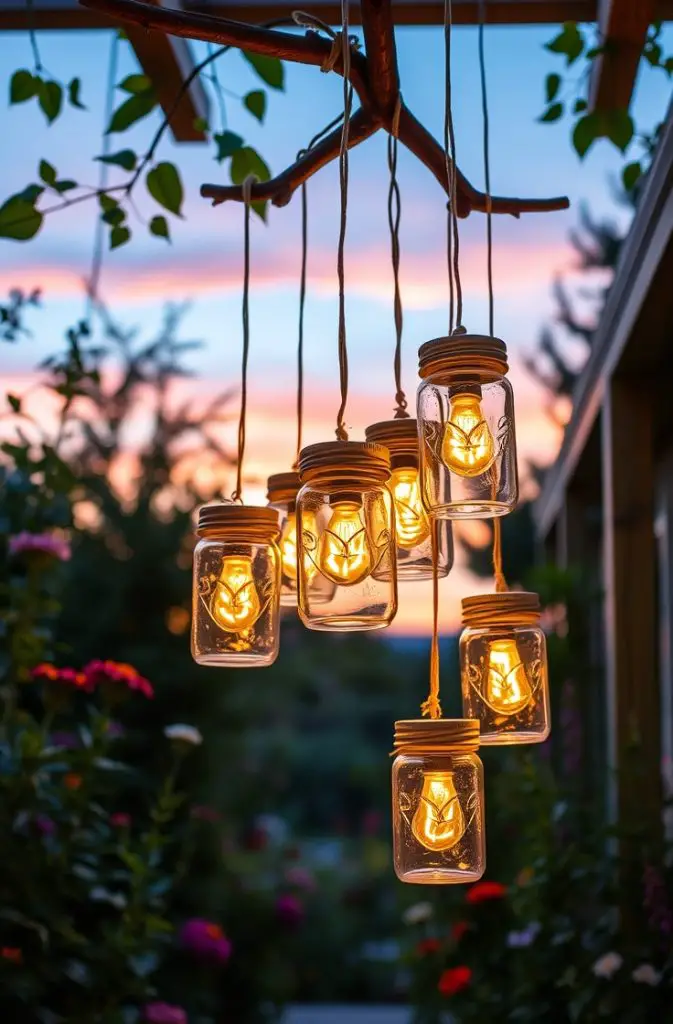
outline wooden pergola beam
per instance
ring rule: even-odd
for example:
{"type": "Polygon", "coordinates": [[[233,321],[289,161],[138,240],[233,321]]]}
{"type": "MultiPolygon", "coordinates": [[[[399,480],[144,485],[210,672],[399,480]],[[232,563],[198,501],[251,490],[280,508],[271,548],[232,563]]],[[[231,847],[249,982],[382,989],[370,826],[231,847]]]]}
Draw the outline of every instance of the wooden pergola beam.
{"type": "Polygon", "coordinates": [[[609,110],[628,109],[648,28],[658,15],[657,4],[654,0],[600,0],[598,15],[599,33],[604,50],[596,59],[592,68],[589,93],[590,110],[609,110]]]}

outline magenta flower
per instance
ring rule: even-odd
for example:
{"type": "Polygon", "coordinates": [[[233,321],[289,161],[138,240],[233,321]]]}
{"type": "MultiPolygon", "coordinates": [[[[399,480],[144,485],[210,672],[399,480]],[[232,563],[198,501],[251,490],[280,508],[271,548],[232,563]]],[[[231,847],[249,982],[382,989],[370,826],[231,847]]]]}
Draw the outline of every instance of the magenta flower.
{"type": "Polygon", "coordinates": [[[78,734],[74,732],[62,730],[56,730],[50,736],[50,744],[56,747],[67,749],[78,749],[81,745],[80,738],[78,734]]]}
{"type": "Polygon", "coordinates": [[[50,663],[40,663],[31,671],[31,678],[37,681],[41,681],[48,684],[53,683],[66,686],[71,687],[89,692],[94,688],[83,672],[79,672],[74,669],[69,667],[63,668],[58,668],[50,663]]]}
{"type": "Polygon", "coordinates": [[[110,825],[115,828],[128,828],[131,824],[131,818],[130,814],[123,812],[114,812],[109,819],[110,825]]]}
{"type": "Polygon", "coordinates": [[[70,544],[64,539],[49,533],[31,533],[26,530],[14,536],[9,538],[8,547],[10,556],[17,556],[23,554],[40,554],[50,556],[62,561],[68,561],[71,556],[70,544]]]}
{"type": "Polygon", "coordinates": [[[188,1018],[185,1010],[181,1007],[161,1002],[147,1003],[143,1010],[143,1015],[144,1021],[148,1024],[188,1024],[188,1018]]]}
{"type": "Polygon", "coordinates": [[[289,926],[295,926],[304,918],[304,909],[303,905],[299,899],[293,895],[289,894],[283,894],[277,899],[276,906],[276,914],[281,922],[289,926]]]}
{"type": "Polygon", "coordinates": [[[154,695],[153,688],[149,681],[140,675],[134,667],[126,663],[121,663],[109,660],[93,660],[86,665],[83,672],[89,683],[93,687],[108,684],[120,684],[129,690],[138,692],[150,700],[154,695]]]}
{"type": "Polygon", "coordinates": [[[52,818],[42,813],[37,813],[33,819],[35,827],[40,834],[47,837],[55,835],[56,829],[56,825],[52,818]]]}
{"type": "Polygon", "coordinates": [[[180,939],[182,946],[197,957],[219,963],[225,963],[231,955],[231,944],[218,924],[199,918],[193,918],[185,922],[180,932],[180,939]]]}

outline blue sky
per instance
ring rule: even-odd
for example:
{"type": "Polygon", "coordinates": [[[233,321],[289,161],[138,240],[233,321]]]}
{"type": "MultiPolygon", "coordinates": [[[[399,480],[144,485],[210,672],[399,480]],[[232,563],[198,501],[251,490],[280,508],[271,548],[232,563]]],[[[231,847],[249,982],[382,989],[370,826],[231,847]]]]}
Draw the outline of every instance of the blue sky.
{"type": "MultiPolygon", "coordinates": [[[[494,218],[496,310],[496,332],[506,340],[513,356],[522,439],[551,458],[559,436],[544,419],[542,395],[516,366],[521,354],[529,352],[554,309],[550,287],[554,275],[572,264],[567,232],[577,223],[579,203],[587,202],[593,213],[626,218],[613,199],[609,183],[620,167],[620,157],[602,141],[582,164],[571,149],[568,124],[540,125],[545,75],[562,63],[543,49],[555,26],[488,28],[486,42],[491,121],[492,186],[495,193],[532,196],[569,194],[572,209],[563,213],[494,218]]],[[[236,384],[241,341],[240,313],[243,209],[236,203],[213,209],[198,194],[201,182],[227,180],[225,169],[214,162],[212,147],[176,144],[167,136],[158,156],[179,164],[186,188],[185,220],[171,220],[173,244],[154,239],[139,225],[132,245],[106,255],[101,288],[118,319],[149,331],[158,324],[164,302],[191,300],[183,331],[205,342],[192,364],[210,388],[236,384]]],[[[351,152],[346,278],[352,400],[348,417],[357,438],[367,423],[392,413],[392,288],[386,208],[386,137],[381,133],[351,152]]],[[[251,384],[250,463],[255,474],[284,469],[292,458],[292,420],[299,264],[299,201],[271,212],[268,227],[255,220],[252,229],[251,384]]],[[[9,143],[0,178],[3,198],[35,179],[38,162],[44,156],[65,176],[94,184],[99,168],[90,159],[99,152],[111,32],[43,32],[39,38],[44,66],[59,79],[80,75],[87,112],[70,110],[50,128],[34,102],[0,111],[0,134],[9,143]]],[[[2,350],[2,368],[9,381],[25,373],[60,344],[63,331],[84,309],[78,283],[89,267],[95,218],[93,203],[48,218],[39,237],[29,244],[0,240],[0,288],[44,285],[44,309],[32,316],[33,338],[2,350]]],[[[402,285],[405,304],[404,377],[409,396],[415,393],[417,346],[446,331],[447,322],[444,196],[431,174],[400,146],[399,175],[402,194],[402,285]]],[[[316,402],[308,417],[307,441],[324,439],[337,406],[336,310],[336,244],[339,216],[337,165],[325,167],[309,184],[310,225],[309,288],[306,319],[306,383],[316,402]]],[[[275,173],[341,108],[341,79],[313,68],[287,65],[285,93],[270,93],[266,121],[261,127],[234,97],[227,101],[228,126],[260,149],[275,173]]],[[[443,137],[443,40],[440,28],[398,29],[397,42],[404,101],[438,138],[443,137]]],[[[458,164],[475,185],[483,186],[477,29],[460,27],[454,31],[453,85],[458,164]]],[[[476,213],[460,223],[467,329],[486,331],[485,219],[476,213]]],[[[633,107],[637,121],[647,128],[664,116],[671,89],[663,74],[649,71],[640,75],[633,107]]],[[[220,62],[220,79],[236,96],[260,85],[241,55],[233,51],[220,62]]],[[[29,39],[22,32],[0,36],[0,67],[32,66],[29,39]]],[[[159,119],[155,114],[126,134],[112,137],[113,150],[131,146],[142,153],[159,119]]],[[[138,68],[128,43],[121,43],[119,79],[138,68]]],[[[158,212],[141,187],[137,205],[146,218],[158,212]]],[[[664,40],[670,51],[673,32],[668,28],[664,40]]]]}

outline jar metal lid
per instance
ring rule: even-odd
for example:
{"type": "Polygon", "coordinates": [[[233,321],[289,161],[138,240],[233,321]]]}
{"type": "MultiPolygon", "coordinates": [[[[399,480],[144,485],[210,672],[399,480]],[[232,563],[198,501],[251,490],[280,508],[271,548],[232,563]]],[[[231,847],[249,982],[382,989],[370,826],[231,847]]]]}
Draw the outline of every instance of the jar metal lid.
{"type": "Polygon", "coordinates": [[[293,502],[301,486],[300,478],[297,471],[291,471],[289,472],[274,474],[268,477],[267,484],[267,500],[271,503],[276,503],[280,504],[293,502]]]}
{"type": "Polygon", "coordinates": [[[216,535],[233,542],[246,541],[273,542],[278,538],[280,531],[277,511],[266,506],[247,506],[234,503],[221,502],[206,504],[199,509],[197,531],[199,535],[216,535]]]}
{"type": "Polygon", "coordinates": [[[416,419],[409,417],[377,422],[365,428],[365,436],[368,441],[378,443],[386,447],[390,453],[391,457],[409,454],[418,457],[418,432],[416,419]]]}
{"type": "Polygon", "coordinates": [[[395,722],[394,743],[394,753],[448,753],[471,752],[478,749],[480,737],[480,725],[478,719],[424,719],[402,720],[395,722]]]}
{"type": "Polygon", "coordinates": [[[521,591],[506,591],[506,592],[472,596],[462,599],[462,618],[465,627],[487,627],[493,625],[529,625],[539,623],[541,610],[539,597],[537,593],[521,591]]]}
{"type": "Polygon", "coordinates": [[[331,441],[314,444],[301,449],[299,460],[299,474],[302,483],[315,482],[326,486],[333,485],[341,486],[348,483],[357,490],[358,484],[386,483],[390,477],[390,452],[383,445],[367,441],[331,441]]]}
{"type": "Polygon", "coordinates": [[[448,381],[462,379],[479,383],[492,381],[505,375],[508,371],[507,350],[505,343],[501,339],[491,336],[465,333],[436,338],[424,343],[419,350],[419,376],[425,378],[434,374],[444,375],[448,381]]]}

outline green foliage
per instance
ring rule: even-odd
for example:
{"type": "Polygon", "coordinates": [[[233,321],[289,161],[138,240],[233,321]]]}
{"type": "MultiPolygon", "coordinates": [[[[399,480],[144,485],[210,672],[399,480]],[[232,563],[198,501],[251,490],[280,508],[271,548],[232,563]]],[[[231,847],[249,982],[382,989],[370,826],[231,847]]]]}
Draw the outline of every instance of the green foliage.
{"type": "Polygon", "coordinates": [[[159,237],[163,237],[170,241],[170,235],[167,221],[165,217],[159,215],[152,218],[150,222],[149,229],[151,233],[159,237]]]}
{"type": "Polygon", "coordinates": [[[153,111],[158,106],[154,91],[151,87],[142,92],[132,93],[113,113],[106,134],[119,133],[124,131],[153,111]]]}
{"type": "Polygon", "coordinates": [[[249,53],[243,50],[241,52],[246,61],[252,66],[258,75],[266,84],[275,89],[282,90],[285,84],[284,65],[280,59],[259,54],[249,53]]]}
{"type": "Polygon", "coordinates": [[[146,180],[147,189],[151,195],[163,208],[180,217],[184,195],[183,187],[178,170],[173,163],[163,162],[158,164],[147,173],[146,180]]]}
{"type": "Polygon", "coordinates": [[[138,158],[135,152],[129,149],[124,149],[116,153],[104,155],[94,158],[101,162],[120,167],[128,171],[133,171],[136,167],[138,158]]]}
{"type": "Polygon", "coordinates": [[[264,91],[260,90],[255,90],[250,92],[245,96],[243,101],[246,108],[261,122],[264,120],[266,109],[266,95],[264,91]]]}
{"type": "Polygon", "coordinates": [[[585,38],[575,22],[565,22],[561,31],[553,40],[546,44],[546,49],[553,53],[557,53],[563,55],[566,61],[566,66],[572,65],[581,55],[585,48],[585,38]]]}
{"type": "Polygon", "coordinates": [[[41,212],[36,209],[35,202],[39,195],[41,190],[39,190],[37,196],[31,199],[20,195],[13,195],[0,206],[0,238],[7,238],[22,241],[27,241],[34,237],[41,227],[43,216],[41,212]]]}
{"type": "Polygon", "coordinates": [[[244,142],[243,138],[235,133],[230,131],[225,131],[221,133],[215,134],[213,138],[217,145],[216,160],[220,163],[232,155],[243,146],[244,142]]]}

